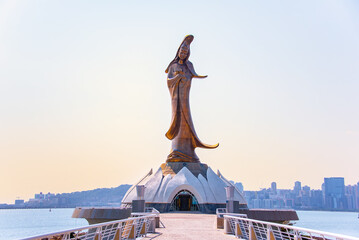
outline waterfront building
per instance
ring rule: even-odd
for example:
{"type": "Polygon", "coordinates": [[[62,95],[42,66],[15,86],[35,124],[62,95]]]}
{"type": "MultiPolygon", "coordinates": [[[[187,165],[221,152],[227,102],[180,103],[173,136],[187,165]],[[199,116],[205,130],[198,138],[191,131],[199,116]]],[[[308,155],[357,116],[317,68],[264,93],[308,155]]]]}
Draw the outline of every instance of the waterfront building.
{"type": "Polygon", "coordinates": [[[299,195],[301,191],[301,182],[300,181],[296,181],[294,187],[294,189],[293,189],[296,195],[299,195]]]}
{"type": "Polygon", "coordinates": [[[349,186],[345,186],[345,196],[347,204],[347,206],[348,210],[352,210],[357,209],[356,198],[357,198],[355,190],[356,186],[348,185],[349,186]]]}
{"type": "Polygon", "coordinates": [[[34,199],[41,200],[39,199],[44,199],[45,197],[45,196],[41,191],[39,194],[35,194],[34,197],[34,199]]]}
{"type": "Polygon", "coordinates": [[[315,209],[322,209],[323,207],[323,194],[322,190],[311,190],[310,193],[310,206],[315,209]]]}
{"type": "Polygon", "coordinates": [[[250,208],[264,208],[267,206],[271,206],[271,208],[286,209],[290,208],[308,210],[308,209],[315,210],[359,210],[359,199],[358,195],[359,191],[359,184],[344,186],[344,178],[326,178],[325,183],[322,184],[322,190],[312,189],[308,186],[301,187],[301,183],[297,181],[293,189],[277,189],[274,193],[275,184],[271,182],[271,187],[267,189],[262,189],[258,191],[244,191],[245,197],[250,208]],[[266,200],[271,200],[270,204],[266,200]]]}
{"type": "Polygon", "coordinates": [[[16,207],[17,206],[21,206],[24,205],[24,200],[22,199],[16,199],[15,202],[16,207]]]}
{"type": "Polygon", "coordinates": [[[344,178],[342,177],[332,177],[330,178],[324,178],[324,203],[326,208],[329,209],[346,209],[347,205],[345,197],[345,189],[344,178]]]}
{"type": "Polygon", "coordinates": [[[276,182],[272,182],[271,185],[271,189],[273,193],[276,193],[277,191],[277,186],[276,182]]]}

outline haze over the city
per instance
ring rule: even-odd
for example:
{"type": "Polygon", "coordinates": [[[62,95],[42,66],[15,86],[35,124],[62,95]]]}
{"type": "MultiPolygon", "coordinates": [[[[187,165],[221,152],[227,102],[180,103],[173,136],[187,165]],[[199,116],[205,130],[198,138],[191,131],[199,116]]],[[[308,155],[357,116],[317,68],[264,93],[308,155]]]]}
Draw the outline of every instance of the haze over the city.
{"type": "Polygon", "coordinates": [[[186,34],[194,34],[190,59],[199,75],[208,75],[207,79],[193,79],[191,93],[191,110],[195,128],[200,139],[209,144],[221,143],[217,150],[197,149],[197,156],[215,170],[219,169],[226,178],[244,184],[246,190],[255,190],[269,186],[272,181],[277,182],[279,188],[292,188],[295,181],[319,189],[325,177],[345,177],[345,185],[358,183],[359,155],[359,3],[355,1],[300,1],[296,2],[274,1],[130,1],[31,1],[3,0],[0,5],[0,203],[11,203],[18,197],[26,199],[39,192],[61,193],[105,187],[115,187],[121,184],[134,184],[152,168],[157,169],[170,152],[171,143],[164,135],[169,128],[171,117],[171,105],[164,72],[186,34]]]}

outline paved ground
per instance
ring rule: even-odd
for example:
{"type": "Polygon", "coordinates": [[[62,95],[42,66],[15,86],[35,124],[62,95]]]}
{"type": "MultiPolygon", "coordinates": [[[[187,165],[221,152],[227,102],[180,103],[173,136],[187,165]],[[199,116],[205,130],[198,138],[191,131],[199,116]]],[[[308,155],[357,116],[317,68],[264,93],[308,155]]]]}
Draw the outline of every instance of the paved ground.
{"type": "Polygon", "coordinates": [[[174,213],[167,213],[163,214],[160,214],[160,218],[165,227],[165,228],[156,228],[156,234],[149,234],[145,239],[165,240],[169,239],[173,240],[180,239],[196,239],[196,240],[200,239],[213,240],[230,239],[235,240],[236,238],[232,235],[228,235],[224,233],[223,229],[216,229],[216,215],[202,214],[175,213],[174,213]]]}

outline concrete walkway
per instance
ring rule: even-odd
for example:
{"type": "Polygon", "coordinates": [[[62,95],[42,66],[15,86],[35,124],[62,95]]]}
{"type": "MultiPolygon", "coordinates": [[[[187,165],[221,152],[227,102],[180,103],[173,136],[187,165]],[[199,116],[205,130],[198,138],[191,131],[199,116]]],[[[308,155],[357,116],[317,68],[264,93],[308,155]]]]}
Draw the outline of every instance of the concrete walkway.
{"type": "Polygon", "coordinates": [[[145,239],[165,240],[169,239],[173,240],[180,239],[197,239],[195,240],[202,239],[210,240],[233,239],[231,240],[237,239],[232,235],[228,235],[224,233],[223,229],[216,229],[216,215],[202,214],[176,213],[167,213],[163,214],[160,214],[160,219],[166,228],[157,228],[155,234],[148,234],[145,239]]]}

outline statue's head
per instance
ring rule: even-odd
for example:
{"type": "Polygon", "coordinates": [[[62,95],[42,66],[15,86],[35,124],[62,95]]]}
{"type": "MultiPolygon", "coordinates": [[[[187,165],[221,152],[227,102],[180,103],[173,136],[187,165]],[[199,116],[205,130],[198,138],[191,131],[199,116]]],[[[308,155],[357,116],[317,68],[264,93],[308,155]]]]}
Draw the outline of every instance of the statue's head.
{"type": "Polygon", "coordinates": [[[178,52],[178,56],[181,60],[185,60],[187,58],[189,51],[189,46],[188,48],[187,44],[183,43],[178,52]]]}
{"type": "Polygon", "coordinates": [[[174,63],[178,62],[182,63],[186,63],[189,58],[190,54],[190,45],[192,42],[194,38],[194,36],[192,35],[186,35],[179,48],[178,49],[175,57],[168,66],[165,72],[168,73],[169,67],[174,63]]]}
{"type": "Polygon", "coordinates": [[[183,61],[187,61],[189,57],[190,53],[190,45],[192,42],[194,38],[194,36],[192,35],[187,35],[182,42],[177,52],[177,54],[176,58],[178,58],[183,61]]]}

